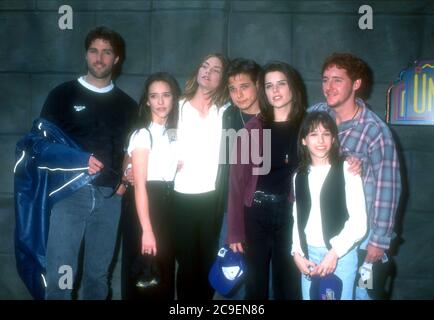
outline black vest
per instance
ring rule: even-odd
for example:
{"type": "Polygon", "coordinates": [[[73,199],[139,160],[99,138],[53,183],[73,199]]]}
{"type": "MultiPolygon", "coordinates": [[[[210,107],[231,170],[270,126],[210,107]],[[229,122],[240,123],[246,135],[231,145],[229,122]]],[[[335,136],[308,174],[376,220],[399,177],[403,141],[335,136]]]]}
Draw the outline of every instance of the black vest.
{"type": "MultiPolygon", "coordinates": [[[[326,177],[320,192],[320,204],[322,227],[324,242],[329,250],[331,250],[330,239],[339,234],[349,217],[346,204],[345,187],[345,181],[343,169],[343,161],[331,167],[326,177]]],[[[308,181],[308,173],[304,172],[298,172],[295,181],[298,227],[301,247],[306,256],[308,254],[306,238],[304,230],[308,220],[311,208],[311,199],[308,181]]]]}

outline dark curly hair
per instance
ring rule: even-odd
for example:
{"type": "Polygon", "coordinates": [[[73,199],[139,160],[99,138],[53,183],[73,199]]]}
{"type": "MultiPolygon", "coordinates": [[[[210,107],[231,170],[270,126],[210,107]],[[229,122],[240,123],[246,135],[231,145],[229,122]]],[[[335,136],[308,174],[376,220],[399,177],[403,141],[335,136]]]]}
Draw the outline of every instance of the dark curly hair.
{"type": "Polygon", "coordinates": [[[114,65],[112,74],[115,79],[121,72],[122,65],[124,61],[126,56],[125,51],[125,44],[124,40],[120,34],[109,28],[104,26],[99,26],[89,31],[85,39],[84,45],[87,52],[92,42],[97,39],[102,39],[109,42],[113,49],[114,55],[119,58],[118,62],[114,65]]]}

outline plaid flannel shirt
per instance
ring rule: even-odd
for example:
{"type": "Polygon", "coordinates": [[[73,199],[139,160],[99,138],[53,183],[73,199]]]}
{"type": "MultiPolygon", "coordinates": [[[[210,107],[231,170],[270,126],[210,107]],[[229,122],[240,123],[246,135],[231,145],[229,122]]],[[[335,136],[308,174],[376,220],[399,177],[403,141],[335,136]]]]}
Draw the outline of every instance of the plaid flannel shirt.
{"type": "MultiPolygon", "coordinates": [[[[369,110],[362,99],[356,99],[357,104],[361,107],[361,114],[355,119],[343,122],[338,126],[341,154],[345,156],[354,156],[362,161],[362,177],[368,216],[368,227],[371,233],[369,244],[384,249],[388,249],[392,238],[395,218],[401,192],[401,180],[398,157],[394,141],[389,128],[373,111],[369,110]]],[[[335,111],[325,103],[319,103],[309,108],[308,112],[319,110],[326,111],[335,119],[335,111]]]]}

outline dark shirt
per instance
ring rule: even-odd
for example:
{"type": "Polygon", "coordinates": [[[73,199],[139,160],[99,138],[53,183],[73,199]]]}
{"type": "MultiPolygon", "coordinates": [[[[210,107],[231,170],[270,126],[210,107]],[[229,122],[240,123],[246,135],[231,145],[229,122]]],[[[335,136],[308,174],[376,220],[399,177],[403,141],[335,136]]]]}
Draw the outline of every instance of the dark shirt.
{"type": "MultiPolygon", "coordinates": [[[[229,158],[232,152],[230,149],[231,142],[229,138],[225,138],[227,139],[222,139],[222,143],[221,148],[225,148],[225,150],[221,149],[221,153],[225,155],[225,159],[220,159],[220,165],[218,177],[218,181],[219,191],[221,196],[220,200],[222,206],[223,204],[225,213],[227,210],[227,205],[229,185],[229,158]]],[[[225,130],[233,129],[238,132],[241,129],[245,127],[245,125],[256,115],[243,113],[237,106],[231,105],[225,111],[223,115],[222,125],[222,129],[225,130]]]]}
{"type": "Polygon", "coordinates": [[[61,84],[50,92],[41,111],[41,117],[46,119],[58,126],[85,151],[92,153],[104,166],[101,175],[92,183],[99,186],[115,187],[122,174],[122,162],[124,154],[124,150],[130,125],[137,113],[137,103],[120,89],[115,86],[108,92],[101,93],[93,91],[85,87],[76,80],[61,84]]]}
{"type": "MultiPolygon", "coordinates": [[[[254,164],[250,159],[249,163],[243,164],[239,161],[235,164],[231,165],[230,170],[229,183],[228,206],[228,230],[227,243],[245,242],[245,227],[244,222],[245,206],[250,207],[252,206],[255,191],[258,190],[258,181],[261,176],[253,174],[253,169],[262,167],[262,164],[254,164]]],[[[255,129],[259,130],[258,138],[254,138],[255,135],[250,135],[252,140],[251,143],[258,143],[259,150],[263,150],[263,141],[262,137],[264,133],[263,122],[257,117],[250,120],[246,125],[246,129],[250,132],[255,129]]],[[[293,152],[288,155],[289,164],[291,164],[295,169],[297,160],[295,150],[295,142],[297,138],[297,130],[292,129],[293,133],[290,139],[288,137],[288,144],[293,138],[293,152]]],[[[238,149],[238,157],[240,160],[240,149],[238,149]]],[[[275,157],[277,162],[279,157],[275,157]]],[[[290,185],[285,188],[291,188],[290,185]]],[[[287,199],[290,200],[290,194],[287,199]]],[[[281,191],[276,192],[281,194],[281,191]]]]}
{"type": "Polygon", "coordinates": [[[271,169],[269,174],[260,176],[258,180],[257,189],[272,194],[289,194],[291,183],[291,176],[297,165],[297,133],[289,121],[283,122],[273,122],[270,128],[271,130],[271,169]]]}

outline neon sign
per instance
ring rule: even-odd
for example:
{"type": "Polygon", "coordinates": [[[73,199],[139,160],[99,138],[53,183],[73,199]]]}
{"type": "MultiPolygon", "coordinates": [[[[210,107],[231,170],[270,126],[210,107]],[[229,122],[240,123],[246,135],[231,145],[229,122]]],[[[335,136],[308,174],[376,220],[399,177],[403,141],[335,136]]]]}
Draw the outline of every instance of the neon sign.
{"type": "Polygon", "coordinates": [[[388,89],[387,110],[387,114],[386,121],[391,124],[404,125],[434,125],[434,60],[426,60],[424,61],[417,61],[410,67],[401,72],[398,80],[388,89]]]}

